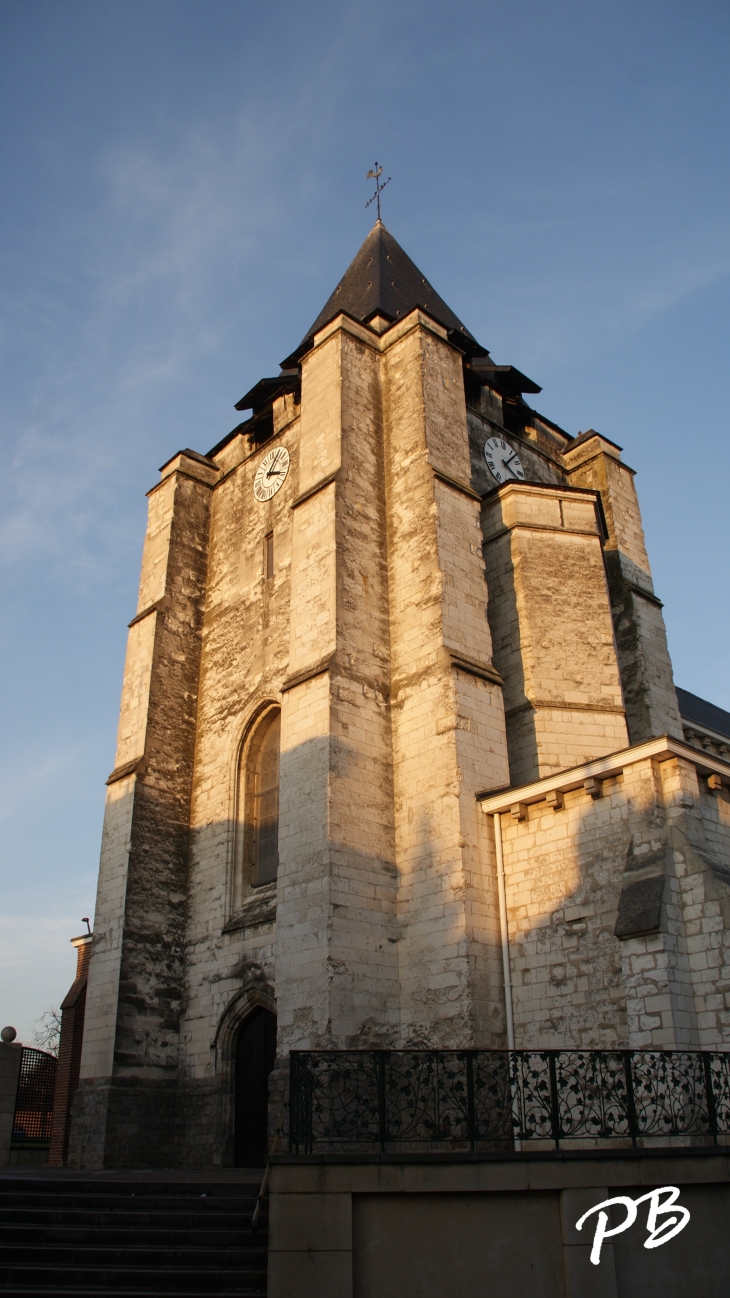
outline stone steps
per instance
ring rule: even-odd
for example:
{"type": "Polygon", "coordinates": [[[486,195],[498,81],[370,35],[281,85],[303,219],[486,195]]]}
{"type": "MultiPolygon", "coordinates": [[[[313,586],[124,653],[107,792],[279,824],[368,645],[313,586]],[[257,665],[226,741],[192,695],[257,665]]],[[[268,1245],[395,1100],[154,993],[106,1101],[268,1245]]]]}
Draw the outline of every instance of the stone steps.
{"type": "Polygon", "coordinates": [[[166,1298],[237,1294],[257,1298],[266,1294],[267,1222],[265,1209],[257,1233],[250,1226],[258,1183],[252,1179],[210,1181],[182,1179],[135,1181],[125,1174],[90,1180],[48,1172],[37,1176],[0,1176],[0,1294],[52,1294],[115,1295],[164,1294],[166,1298]]]}

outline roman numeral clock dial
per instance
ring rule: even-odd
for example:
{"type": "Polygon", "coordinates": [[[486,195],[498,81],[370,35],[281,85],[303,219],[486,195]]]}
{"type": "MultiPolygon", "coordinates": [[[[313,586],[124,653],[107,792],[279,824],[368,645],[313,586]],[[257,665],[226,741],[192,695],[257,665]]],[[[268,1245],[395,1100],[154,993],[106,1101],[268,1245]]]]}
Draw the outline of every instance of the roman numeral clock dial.
{"type": "Polygon", "coordinates": [[[508,481],[516,479],[525,480],[525,472],[516,451],[503,439],[498,437],[492,437],[486,441],[484,448],[485,459],[492,474],[498,483],[502,485],[508,481]]]}
{"type": "Polygon", "coordinates": [[[283,485],[289,470],[290,460],[289,450],[281,446],[271,450],[263,459],[256,473],[253,486],[253,492],[255,499],[261,502],[269,501],[283,485]]]}

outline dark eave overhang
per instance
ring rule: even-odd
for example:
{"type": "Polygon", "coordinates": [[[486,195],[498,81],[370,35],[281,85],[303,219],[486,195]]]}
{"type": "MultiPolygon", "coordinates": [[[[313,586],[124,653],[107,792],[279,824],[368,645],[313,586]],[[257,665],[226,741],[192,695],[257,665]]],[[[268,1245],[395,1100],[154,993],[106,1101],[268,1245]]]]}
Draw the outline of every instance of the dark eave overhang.
{"type": "Polygon", "coordinates": [[[469,364],[469,369],[484,385],[489,386],[506,395],[513,396],[519,396],[524,393],[536,394],[542,391],[541,387],[535,383],[515,367],[508,365],[495,365],[486,353],[486,359],[476,355],[469,364]]]}
{"type": "Polygon", "coordinates": [[[237,435],[245,435],[249,430],[254,421],[251,418],[238,425],[227,434],[207,453],[208,458],[212,458],[229,444],[237,435]]]}
{"type": "Polygon", "coordinates": [[[297,391],[300,383],[300,376],[297,368],[282,366],[282,371],[278,376],[263,378],[236,403],[235,409],[241,411],[252,410],[256,416],[265,406],[272,404],[274,400],[282,395],[297,391]]]}
{"type": "Polygon", "coordinates": [[[298,393],[300,388],[300,371],[290,369],[281,373],[277,376],[264,378],[256,384],[236,403],[235,408],[240,411],[252,410],[251,417],[237,425],[208,453],[211,457],[220,451],[238,435],[248,436],[253,443],[261,443],[273,434],[273,404],[278,397],[290,393],[298,393]]]}

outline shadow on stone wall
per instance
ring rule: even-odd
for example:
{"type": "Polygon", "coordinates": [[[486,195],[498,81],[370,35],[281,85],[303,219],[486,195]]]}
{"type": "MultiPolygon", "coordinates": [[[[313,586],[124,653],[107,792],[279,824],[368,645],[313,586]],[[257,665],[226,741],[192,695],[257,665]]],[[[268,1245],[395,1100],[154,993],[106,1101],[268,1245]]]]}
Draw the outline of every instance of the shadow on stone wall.
{"type": "Polygon", "coordinates": [[[625,788],[622,777],[603,782],[601,797],[592,799],[581,790],[566,794],[564,807],[551,811],[543,802],[529,807],[527,824],[512,824],[503,816],[516,1041],[517,1047],[628,1048],[712,1045],[730,1040],[730,1013],[722,990],[730,962],[723,953],[730,917],[730,806],[724,816],[726,856],[707,840],[705,829],[719,818],[719,801],[696,788],[693,796],[671,784],[663,791],[660,773],[647,769],[644,780],[625,788]],[[712,1007],[698,990],[698,979],[715,997],[712,1007]],[[716,1036],[701,1036],[715,1018],[716,1036]]]}

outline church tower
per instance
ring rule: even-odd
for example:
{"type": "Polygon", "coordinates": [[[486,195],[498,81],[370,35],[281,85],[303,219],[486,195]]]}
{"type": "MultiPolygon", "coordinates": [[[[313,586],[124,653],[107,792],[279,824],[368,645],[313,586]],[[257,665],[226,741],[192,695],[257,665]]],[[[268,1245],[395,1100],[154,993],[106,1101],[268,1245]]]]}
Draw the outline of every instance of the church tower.
{"type": "MultiPolygon", "coordinates": [[[[137,611],[129,626],[115,769],[109,777],[80,1083],[75,1103],[70,1159],[76,1166],[257,1164],[264,1156],[267,1123],[284,1099],[289,1050],[373,1047],[504,1047],[511,1010],[505,997],[504,898],[500,900],[494,797],[515,801],[518,839],[529,802],[510,793],[654,739],[682,735],[659,601],[653,592],[632,476],[614,443],[592,431],[574,439],[525,403],[539,388],[512,366],[496,365],[378,220],[332,296],[278,375],[260,380],[236,407],[250,415],[205,455],[185,449],[168,460],[151,492],[137,611]]],[[[507,896],[527,858],[506,841],[507,896]]],[[[614,918],[626,856],[622,847],[614,871],[614,918]]]]}

